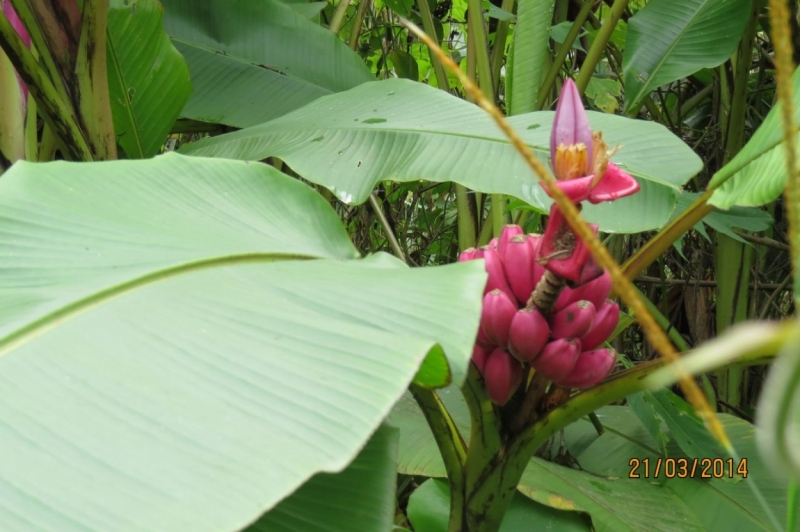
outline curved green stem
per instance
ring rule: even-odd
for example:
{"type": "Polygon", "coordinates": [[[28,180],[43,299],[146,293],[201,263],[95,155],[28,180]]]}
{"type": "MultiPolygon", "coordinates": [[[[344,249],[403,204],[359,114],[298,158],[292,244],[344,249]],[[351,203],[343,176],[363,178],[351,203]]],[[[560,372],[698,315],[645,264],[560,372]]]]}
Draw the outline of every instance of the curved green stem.
{"type": "Polygon", "coordinates": [[[712,94],[714,86],[712,82],[685,101],[681,105],[676,107],[675,112],[672,117],[672,121],[677,124],[679,120],[685,118],[687,114],[696,108],[701,103],[712,94]]]}
{"type": "MultiPolygon", "coordinates": [[[[498,22],[495,34],[494,46],[492,51],[491,64],[491,72],[493,84],[493,90],[495,94],[499,89],[499,83],[502,65],[505,55],[505,48],[510,22],[509,20],[503,20],[498,22]]],[[[511,13],[514,7],[515,0],[502,0],[501,9],[511,13]]]]}
{"type": "Polygon", "coordinates": [[[340,0],[339,4],[337,4],[328,29],[335,34],[337,34],[341,28],[348,8],[350,4],[350,0],[340,0]]]}
{"type": "Polygon", "coordinates": [[[468,376],[462,388],[462,393],[469,408],[471,420],[471,431],[469,447],[465,465],[465,491],[464,496],[462,530],[472,532],[497,530],[507,507],[507,503],[503,504],[501,493],[495,489],[497,485],[492,474],[495,469],[504,462],[504,432],[501,421],[493,404],[486,394],[484,383],[474,365],[470,365],[468,376]],[[489,497],[485,495],[488,486],[489,497]]]}
{"type": "Polygon", "coordinates": [[[583,94],[594,72],[595,67],[599,63],[605,48],[609,41],[613,31],[628,4],[628,0],[616,0],[611,8],[610,13],[603,23],[595,39],[579,72],[576,82],[579,92],[583,94]]]}
{"type": "Polygon", "coordinates": [[[714,190],[709,190],[701,196],[679,216],[662,229],[620,267],[628,279],[634,279],[660,256],[679,238],[714,209],[707,202],[714,190]]]}
{"type": "Polygon", "coordinates": [[[476,214],[473,202],[470,197],[470,191],[464,186],[459,184],[455,184],[456,203],[458,215],[457,220],[459,249],[462,250],[476,246],[477,224],[476,214]]]}
{"type": "Polygon", "coordinates": [[[470,32],[468,37],[474,44],[473,48],[477,62],[478,80],[478,84],[484,94],[490,101],[495,102],[490,61],[488,51],[488,44],[483,15],[483,8],[481,0],[468,0],[468,27],[470,32]]]}
{"type": "Polygon", "coordinates": [[[408,265],[409,261],[404,254],[395,234],[394,233],[378,201],[374,192],[368,198],[371,208],[378,218],[386,237],[395,256],[408,265]]]}
{"type": "Polygon", "coordinates": [[[558,74],[564,63],[567,56],[579,34],[590,13],[594,3],[590,0],[586,0],[583,4],[568,34],[564,41],[560,46],[553,62],[543,82],[538,95],[535,109],[540,110],[544,109],[547,96],[552,89],[558,74]]]}
{"type": "Polygon", "coordinates": [[[787,526],[786,530],[790,532],[796,530],[798,523],[798,508],[800,505],[800,490],[797,480],[791,480],[787,492],[787,526]]]}
{"type": "MultiPolygon", "coordinates": [[[[482,472],[481,483],[476,485],[470,497],[469,508],[488,522],[499,525],[510,501],[514,494],[524,471],[535,452],[556,432],[569,424],[607,404],[623,398],[630,394],[644,389],[644,378],[664,365],[664,361],[660,359],[639,365],[633,369],[620,373],[612,379],[575,397],[551,411],[545,416],[527,428],[519,435],[502,448],[504,459],[489,461],[482,472]]],[[[488,528],[485,530],[497,530],[497,528],[488,528]]]]}
{"type": "Polygon", "coordinates": [[[467,454],[465,443],[452,418],[436,392],[411,383],[409,389],[417,402],[430,427],[444,462],[450,487],[451,501],[450,530],[454,532],[460,531],[463,527],[463,506],[465,486],[464,468],[467,454]]]}
{"type": "MultiPolygon", "coordinates": [[[[421,16],[423,28],[426,34],[439,44],[441,38],[436,34],[433,16],[429,5],[426,0],[417,0],[416,4],[421,16]]],[[[437,87],[441,89],[449,92],[449,83],[445,68],[439,59],[435,54],[431,54],[430,58],[436,79],[437,87]]]]}
{"type": "Polygon", "coordinates": [[[359,37],[361,33],[361,29],[366,10],[369,6],[371,0],[360,0],[358,6],[349,38],[349,46],[353,51],[357,50],[359,37]]]}
{"type": "MultiPolygon", "coordinates": [[[[494,86],[492,78],[492,71],[488,51],[488,43],[484,23],[482,4],[480,0],[468,0],[469,9],[468,11],[469,37],[471,46],[468,50],[474,53],[477,68],[478,84],[485,97],[493,102],[495,101],[494,86]]],[[[505,198],[503,194],[491,194],[492,205],[499,206],[492,211],[491,224],[495,235],[499,235],[504,225],[509,222],[509,216],[504,213],[505,198]]]]}
{"type": "Polygon", "coordinates": [[[81,126],[94,159],[105,160],[117,159],[117,151],[113,120],[111,111],[107,69],[107,22],[109,6],[107,0],[84,0],[81,23],[81,32],[75,69],[75,88],[78,92],[72,96],[81,126]]]}

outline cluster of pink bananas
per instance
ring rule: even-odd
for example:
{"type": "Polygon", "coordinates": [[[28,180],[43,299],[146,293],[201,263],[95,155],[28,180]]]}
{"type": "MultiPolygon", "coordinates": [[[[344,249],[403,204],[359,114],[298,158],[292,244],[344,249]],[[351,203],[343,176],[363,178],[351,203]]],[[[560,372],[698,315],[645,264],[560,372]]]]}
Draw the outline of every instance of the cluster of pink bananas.
{"type": "Polygon", "coordinates": [[[574,288],[565,288],[559,295],[551,312],[545,315],[533,305],[528,304],[531,294],[545,272],[545,267],[537,262],[543,238],[538,235],[525,235],[519,226],[509,225],[504,228],[502,235],[483,248],[466,250],[460,255],[459,261],[483,258],[488,275],[479,330],[473,353],[473,360],[484,379],[489,397],[497,404],[505,404],[522,383],[525,364],[529,364],[540,374],[562,387],[583,388],[592,386],[605,378],[617,360],[615,350],[599,348],[615,329],[619,318],[619,306],[607,299],[613,283],[607,273],[574,288]]]}
{"type": "MultiPolygon", "coordinates": [[[[473,361],[483,377],[489,397],[495,404],[504,405],[518,389],[529,365],[540,375],[564,388],[589,388],[605,378],[614,366],[616,354],[615,350],[600,347],[614,331],[619,319],[619,306],[607,299],[612,287],[610,276],[596,265],[584,242],[575,236],[557,205],[553,205],[544,236],[525,234],[519,226],[506,226],[501,235],[487,246],[462,252],[459,261],[483,258],[488,276],[479,331],[473,353],[473,361]],[[548,292],[559,296],[545,304],[537,303],[538,294],[548,292]]],[[[551,135],[550,162],[559,187],[573,203],[611,201],[638,192],[639,186],[634,178],[607,159],[612,155],[600,132],[592,132],[576,86],[570,79],[566,81],[558,104],[551,135]]],[[[589,225],[596,234],[597,226],[589,225]]]]}

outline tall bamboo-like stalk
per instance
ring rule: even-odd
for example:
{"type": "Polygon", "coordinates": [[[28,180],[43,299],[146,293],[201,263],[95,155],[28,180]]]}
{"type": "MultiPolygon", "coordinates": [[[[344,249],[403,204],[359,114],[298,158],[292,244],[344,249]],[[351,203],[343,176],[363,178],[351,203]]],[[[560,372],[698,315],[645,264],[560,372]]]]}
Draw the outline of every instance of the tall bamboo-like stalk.
{"type": "MultiPolygon", "coordinates": [[[[716,266],[715,271],[717,283],[716,328],[717,337],[723,333],[729,326],[747,320],[750,306],[749,295],[750,271],[753,259],[753,246],[733,239],[718,232],[715,238],[716,243],[715,258],[716,266]]],[[[726,164],[744,147],[745,121],[747,102],[747,91],[752,60],[752,48],[758,25],[760,2],[753,2],[749,19],[739,46],[731,59],[734,73],[732,88],[728,86],[729,104],[721,107],[720,122],[725,117],[726,127],[721,128],[725,135],[723,143],[724,150],[722,165],[726,164]]],[[[746,408],[749,368],[733,367],[717,372],[717,395],[727,404],[739,409],[746,408]]],[[[719,100],[725,101],[725,94],[719,100]]]]}

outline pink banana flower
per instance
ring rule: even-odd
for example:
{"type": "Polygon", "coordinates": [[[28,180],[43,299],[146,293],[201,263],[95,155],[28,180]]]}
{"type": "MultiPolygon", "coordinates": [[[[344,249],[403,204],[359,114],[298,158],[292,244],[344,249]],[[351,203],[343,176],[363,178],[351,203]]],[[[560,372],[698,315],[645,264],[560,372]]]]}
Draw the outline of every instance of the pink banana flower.
{"type": "Polygon", "coordinates": [[[614,151],[609,152],[600,132],[592,132],[576,86],[572,80],[568,79],[563,87],[557,107],[550,142],[550,164],[558,181],[557,185],[575,204],[585,200],[594,204],[606,201],[611,201],[633,194],[639,190],[639,184],[632,176],[608,160],[614,151]]]}

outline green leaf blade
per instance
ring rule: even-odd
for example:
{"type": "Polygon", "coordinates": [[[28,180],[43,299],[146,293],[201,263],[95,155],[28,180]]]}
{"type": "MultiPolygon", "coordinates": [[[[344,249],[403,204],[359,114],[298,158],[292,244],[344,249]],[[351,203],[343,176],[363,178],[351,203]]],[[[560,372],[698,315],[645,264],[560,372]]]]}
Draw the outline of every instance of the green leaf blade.
{"type": "Polygon", "coordinates": [[[108,49],[109,94],[117,141],[129,158],[148,158],[158,154],[171,127],[189,98],[192,91],[186,62],[172,45],[162,27],[163,9],[157,1],[145,0],[131,3],[126,0],[113,0],[109,6],[108,23],[109,44],[108,49]]]}
{"type": "MultiPolygon", "coordinates": [[[[713,176],[708,186],[710,190],[716,189],[708,202],[720,208],[725,209],[735,206],[761,206],[779,197],[784,189],[787,175],[780,123],[781,106],[779,101],[770,111],[765,119],[742,150],[726,165],[713,176]]],[[[800,67],[793,73],[793,101],[795,112],[795,122],[800,118],[800,67]]]]}
{"type": "Polygon", "coordinates": [[[510,59],[513,63],[509,69],[509,115],[516,115],[537,110],[537,99],[545,69],[549,51],[550,27],[555,3],[549,0],[526,0],[519,3],[510,59]]]}
{"type": "Polygon", "coordinates": [[[346,90],[375,79],[362,60],[331,32],[309,20],[290,6],[274,0],[245,0],[233,6],[225,0],[215,0],[199,3],[188,0],[163,0],[166,11],[165,28],[188,62],[195,91],[182,113],[185,118],[215,122],[237,127],[248,127],[290,112],[324,95],[346,90]]]}
{"type": "MultiPolygon", "coordinates": [[[[306,179],[325,186],[346,203],[362,203],[381,180],[407,181],[426,179],[432,181],[454,181],[481,192],[508,194],[522,199],[541,211],[547,211],[551,202],[529,169],[488,116],[473,105],[422,84],[396,79],[365,84],[345,93],[328,96],[290,114],[258,126],[184,146],[181,151],[192,155],[257,160],[270,156],[279,157],[306,179]]],[[[609,232],[633,232],[659,227],[667,220],[675,204],[675,191],[702,167],[701,161],[685,144],[659,125],[601,113],[589,113],[593,129],[602,130],[608,143],[624,145],[613,161],[640,179],[643,191],[616,203],[613,210],[607,205],[590,206],[585,210],[588,220],[600,222],[601,230],[609,232]],[[629,214],[614,216],[615,211],[629,214]]],[[[510,118],[511,123],[542,160],[548,160],[549,132],[555,114],[548,111],[520,115],[510,118]]]]}
{"type": "Polygon", "coordinates": [[[480,264],[463,263],[440,268],[410,269],[383,255],[360,261],[333,209],[309,187],[262,164],[189,158],[171,153],[148,161],[18,164],[0,181],[0,234],[5,304],[0,315],[0,446],[17,458],[0,464],[0,496],[11,505],[0,507],[0,523],[17,525],[22,514],[26,528],[69,530],[241,530],[320,472],[336,473],[349,465],[426,363],[429,385],[458,381],[468,364],[486,275],[480,264]],[[80,312],[63,312],[81,304],[80,312]],[[301,256],[320,260],[287,260],[301,256]]]}
{"type": "Polygon", "coordinates": [[[245,532],[326,532],[332,530],[346,530],[354,532],[369,532],[386,530],[391,524],[394,513],[396,484],[397,429],[383,424],[352,463],[343,471],[337,474],[321,473],[314,476],[311,480],[251,526],[245,532]]]}
{"type": "Polygon", "coordinates": [[[641,107],[643,99],[656,88],[691,74],[703,68],[714,67],[726,60],[733,52],[740,39],[748,18],[751,3],[747,0],[652,0],[629,20],[623,65],[624,84],[626,89],[626,112],[635,112],[641,107]]]}

